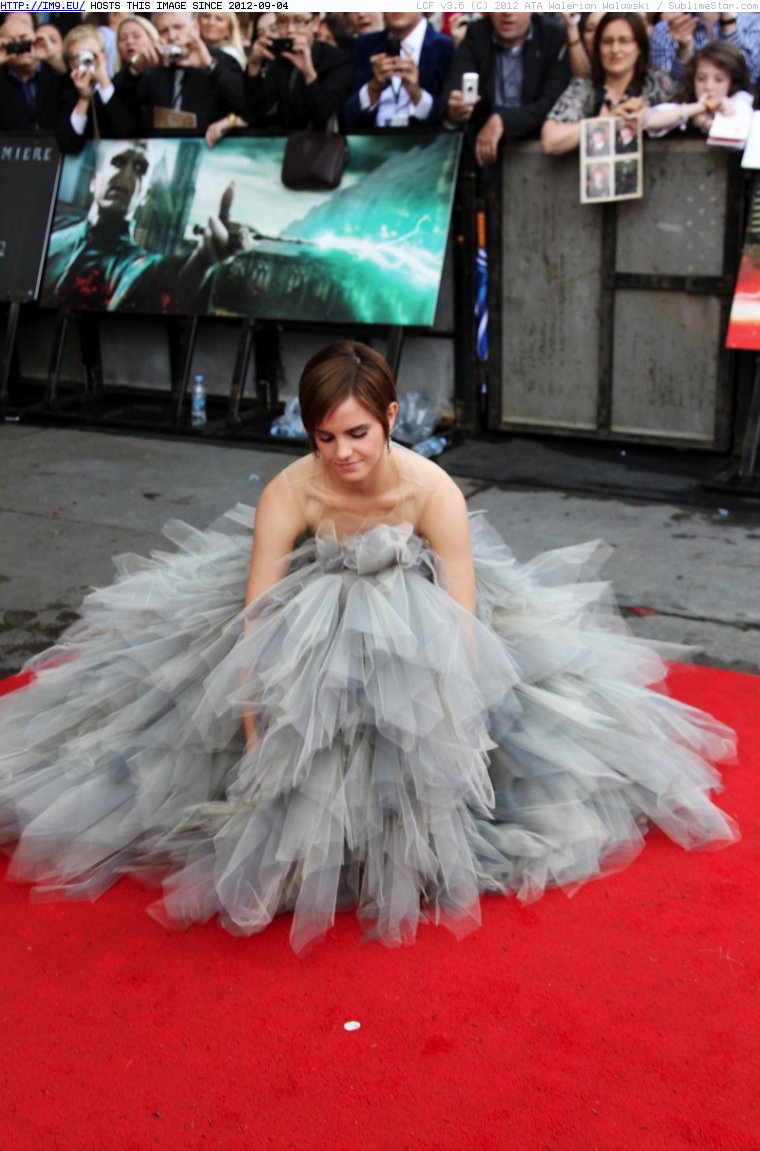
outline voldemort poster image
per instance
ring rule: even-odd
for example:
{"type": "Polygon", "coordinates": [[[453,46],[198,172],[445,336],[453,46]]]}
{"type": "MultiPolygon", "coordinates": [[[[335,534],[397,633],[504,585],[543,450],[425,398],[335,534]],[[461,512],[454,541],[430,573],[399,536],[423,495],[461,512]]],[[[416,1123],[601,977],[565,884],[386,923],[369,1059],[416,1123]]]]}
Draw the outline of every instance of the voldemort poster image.
{"type": "Polygon", "coordinates": [[[201,138],[89,142],[80,155],[65,158],[40,296],[45,305],[92,311],[238,316],[287,321],[429,326],[434,319],[449,228],[460,146],[459,134],[388,133],[349,137],[349,160],[339,189],[321,192],[287,190],[280,178],[285,137],[249,137],[226,140],[211,150],[201,138]]]}

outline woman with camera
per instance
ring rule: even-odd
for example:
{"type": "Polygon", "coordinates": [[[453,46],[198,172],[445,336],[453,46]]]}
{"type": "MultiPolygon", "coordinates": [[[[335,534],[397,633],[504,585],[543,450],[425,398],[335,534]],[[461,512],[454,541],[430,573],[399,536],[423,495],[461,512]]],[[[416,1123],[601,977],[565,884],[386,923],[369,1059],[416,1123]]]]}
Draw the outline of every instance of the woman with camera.
{"type": "Polygon", "coordinates": [[[116,138],[132,135],[133,120],[117,92],[108,71],[105,43],[99,29],[91,25],[82,24],[73,28],[64,38],[63,52],[69,75],[62,82],[60,115],[56,133],[61,151],[72,154],[80,151],[86,139],[105,137],[116,138]]]}

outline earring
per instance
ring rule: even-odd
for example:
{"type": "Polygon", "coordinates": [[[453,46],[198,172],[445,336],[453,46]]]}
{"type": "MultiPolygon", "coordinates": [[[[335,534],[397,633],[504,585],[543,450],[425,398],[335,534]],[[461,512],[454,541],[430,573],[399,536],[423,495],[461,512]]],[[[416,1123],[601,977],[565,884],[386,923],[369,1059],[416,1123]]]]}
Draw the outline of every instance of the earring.
{"type": "Polygon", "coordinates": [[[392,450],[392,448],[391,439],[390,434],[387,439],[387,450],[388,454],[390,454],[392,450]]]}
{"type": "Polygon", "coordinates": [[[320,457],[320,453],[318,449],[314,447],[314,454],[315,458],[319,459],[320,457]]]}

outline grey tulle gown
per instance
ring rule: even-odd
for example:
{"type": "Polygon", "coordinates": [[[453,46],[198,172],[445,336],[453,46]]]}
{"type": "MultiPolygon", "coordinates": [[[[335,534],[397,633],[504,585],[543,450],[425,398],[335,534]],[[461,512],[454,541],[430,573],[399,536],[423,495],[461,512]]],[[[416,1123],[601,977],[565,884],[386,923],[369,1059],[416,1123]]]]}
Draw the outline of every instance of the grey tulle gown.
{"type": "Polygon", "coordinates": [[[215,916],[234,934],[259,932],[281,911],[293,911],[291,939],[298,951],[326,932],[338,908],[354,906],[370,934],[390,943],[411,941],[421,918],[442,921],[461,932],[477,924],[480,893],[502,892],[533,899],[548,886],[574,886],[631,861],[652,823],[686,848],[727,843],[737,836],[734,824],[709,798],[721,782],[712,764],[733,754],[733,733],[707,715],[654,690],[673,651],[631,637],[595,572],[606,550],[596,543],[549,552],[521,567],[482,514],[470,518],[478,595],[477,620],[458,606],[440,585],[435,556],[414,529],[428,493],[432,464],[398,448],[399,495],[379,520],[356,520],[337,506],[314,458],[290,466],[286,473],[313,532],[292,554],[287,576],[243,612],[253,510],[239,506],[205,532],[174,521],[164,529],[175,550],[118,558],[115,581],[85,598],[80,618],[54,647],[31,662],[37,681],[0,701],[0,837],[14,847],[10,874],[49,892],[94,897],[124,872],[141,872],[164,883],[154,914],[164,922],[183,926],[215,916]],[[259,742],[246,753],[240,725],[245,710],[256,714],[259,742]]]}

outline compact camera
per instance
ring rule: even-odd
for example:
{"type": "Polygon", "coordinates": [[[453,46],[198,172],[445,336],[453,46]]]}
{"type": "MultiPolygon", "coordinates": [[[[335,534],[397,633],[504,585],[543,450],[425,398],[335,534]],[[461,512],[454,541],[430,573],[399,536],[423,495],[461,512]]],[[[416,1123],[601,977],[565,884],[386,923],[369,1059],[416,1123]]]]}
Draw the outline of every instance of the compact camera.
{"type": "Polygon", "coordinates": [[[401,41],[399,37],[389,32],[386,37],[386,44],[385,51],[386,55],[396,57],[401,56],[401,41]]]}
{"type": "Polygon", "coordinates": [[[478,98],[479,84],[479,74],[474,72],[465,72],[462,77],[462,91],[463,99],[466,104],[475,104],[478,98]]]}
{"type": "Polygon", "coordinates": [[[166,61],[170,64],[178,62],[183,55],[184,51],[183,47],[173,44],[165,44],[163,50],[166,61]]]}
{"type": "Polygon", "coordinates": [[[32,50],[33,42],[30,40],[9,41],[5,46],[6,55],[18,55],[27,53],[32,50]]]}
{"type": "Polygon", "coordinates": [[[90,51],[85,50],[79,52],[77,58],[77,64],[79,69],[84,69],[88,71],[94,71],[95,63],[95,59],[94,54],[90,51]]]}
{"type": "Polygon", "coordinates": [[[273,55],[278,56],[285,52],[293,52],[293,41],[292,37],[277,37],[272,40],[269,47],[273,55]]]}

